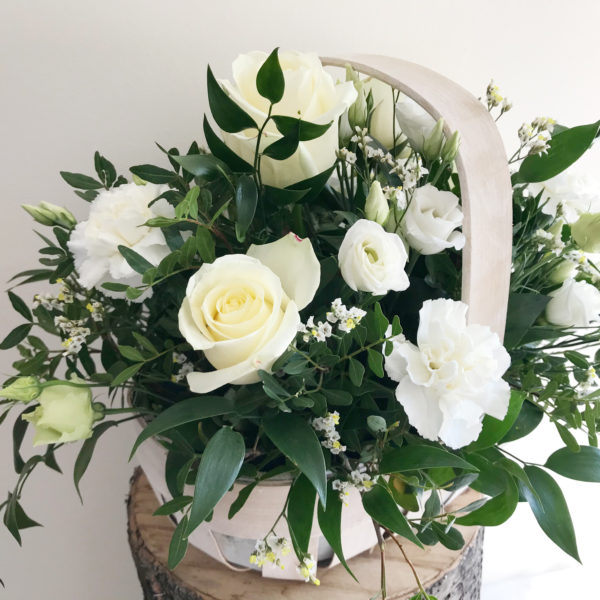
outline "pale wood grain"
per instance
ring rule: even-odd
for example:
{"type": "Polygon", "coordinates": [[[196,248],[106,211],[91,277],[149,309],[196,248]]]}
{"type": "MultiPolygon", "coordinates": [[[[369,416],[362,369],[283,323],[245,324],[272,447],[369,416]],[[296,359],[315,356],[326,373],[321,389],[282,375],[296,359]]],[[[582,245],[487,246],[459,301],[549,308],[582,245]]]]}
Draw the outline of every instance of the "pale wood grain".
{"type": "Polygon", "coordinates": [[[503,339],[507,308],[511,266],[512,240],[512,191],[506,153],[496,125],[486,109],[473,95],[454,82],[437,73],[417,64],[386,56],[362,55],[349,58],[322,57],[323,64],[342,67],[348,64],[361,73],[382,80],[415,100],[435,118],[444,117],[446,136],[457,130],[462,138],[456,162],[461,188],[464,216],[463,230],[468,240],[463,253],[462,299],[469,305],[469,322],[488,325],[503,339]]]}

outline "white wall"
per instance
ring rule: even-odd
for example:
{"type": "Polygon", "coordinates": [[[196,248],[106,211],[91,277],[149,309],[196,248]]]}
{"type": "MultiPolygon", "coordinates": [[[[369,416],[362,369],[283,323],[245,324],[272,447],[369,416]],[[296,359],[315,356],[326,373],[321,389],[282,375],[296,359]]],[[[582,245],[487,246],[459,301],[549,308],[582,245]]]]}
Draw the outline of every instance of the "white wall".
{"type": "MultiPolygon", "coordinates": [[[[422,63],[451,77],[476,94],[481,94],[492,76],[516,104],[501,126],[509,148],[513,148],[517,126],[542,113],[569,125],[599,119],[600,82],[597,76],[600,50],[597,40],[600,4],[592,0],[541,0],[492,2],[479,0],[411,2],[396,0],[355,0],[253,1],[205,2],[189,0],[2,0],[0,7],[0,188],[2,196],[0,226],[0,280],[6,281],[13,272],[33,266],[38,245],[29,219],[18,205],[46,200],[70,207],[80,217],[87,208],[60,179],[58,171],[92,172],[92,153],[99,148],[124,172],[130,165],[162,160],[153,142],[184,147],[201,135],[201,119],[206,106],[204,75],[208,60],[219,76],[228,76],[230,61],[240,52],[258,48],[269,50],[277,45],[329,54],[359,52],[389,54],[422,63]]],[[[108,433],[83,484],[86,505],[80,506],[69,477],[76,448],[66,450],[65,477],[44,470],[34,475],[23,504],[46,527],[25,532],[25,548],[19,549],[4,532],[0,537],[0,575],[7,584],[6,599],[23,600],[42,595],[50,600],[122,600],[141,597],[126,542],[124,500],[132,467],[125,462],[133,435],[125,430],[108,433]]],[[[2,490],[12,484],[10,422],[0,430],[0,481],[2,490]]],[[[506,573],[522,565],[524,558],[513,551],[527,542],[513,539],[489,555],[501,557],[506,573]]],[[[19,322],[4,296],[0,299],[1,337],[19,322]]],[[[0,374],[10,374],[10,359],[5,352],[0,358],[0,374]]],[[[587,486],[584,491],[597,507],[598,489],[587,486]]],[[[589,528],[582,514],[574,515],[582,534],[589,528]]],[[[549,599],[563,597],[556,588],[543,596],[549,599]]],[[[535,567],[537,551],[525,557],[535,567]]],[[[593,551],[583,555],[593,565],[593,551]]],[[[574,580],[584,577],[585,571],[577,571],[574,580]]]]}

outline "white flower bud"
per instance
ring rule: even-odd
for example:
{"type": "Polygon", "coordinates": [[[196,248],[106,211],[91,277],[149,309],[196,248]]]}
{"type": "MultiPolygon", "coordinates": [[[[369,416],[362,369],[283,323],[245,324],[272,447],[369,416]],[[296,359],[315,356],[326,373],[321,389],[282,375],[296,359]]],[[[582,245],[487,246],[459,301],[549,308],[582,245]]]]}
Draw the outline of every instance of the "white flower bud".
{"type": "Polygon", "coordinates": [[[382,226],[388,218],[390,210],[388,202],[383,192],[379,181],[374,181],[371,185],[365,204],[365,215],[368,220],[373,221],[382,226]]]}

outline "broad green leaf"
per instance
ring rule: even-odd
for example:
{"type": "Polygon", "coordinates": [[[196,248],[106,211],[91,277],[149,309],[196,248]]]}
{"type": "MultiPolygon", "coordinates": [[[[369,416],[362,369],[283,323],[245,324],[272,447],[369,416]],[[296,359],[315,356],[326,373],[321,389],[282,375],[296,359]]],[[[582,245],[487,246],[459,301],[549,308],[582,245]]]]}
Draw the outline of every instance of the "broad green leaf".
{"type": "Polygon", "coordinates": [[[574,351],[568,351],[568,350],[564,352],[564,356],[576,366],[580,368],[585,369],[589,368],[589,362],[586,356],[580,352],[574,351]]]}
{"type": "Polygon", "coordinates": [[[295,153],[299,145],[298,130],[288,136],[284,136],[263,149],[263,154],[275,160],[285,160],[295,153]]]}
{"type": "Polygon", "coordinates": [[[581,157],[589,148],[598,134],[600,126],[599,122],[567,129],[553,136],[549,142],[549,148],[546,154],[528,156],[524,159],[518,172],[514,178],[515,183],[529,183],[545,181],[561,173],[581,157]]]}
{"type": "Polygon", "coordinates": [[[231,170],[237,173],[247,173],[253,171],[253,166],[246,162],[231,150],[214,132],[205,115],[203,122],[203,129],[208,147],[214,156],[218,158],[228,165],[231,170]]]}
{"type": "Polygon", "coordinates": [[[144,357],[140,352],[140,351],[135,348],[131,346],[123,345],[119,345],[118,347],[120,354],[129,360],[136,362],[142,362],[146,359],[144,357]]]}
{"type": "Polygon", "coordinates": [[[158,184],[163,184],[172,182],[177,177],[176,173],[154,165],[145,164],[131,167],[130,170],[132,174],[147,182],[158,184]]]}
{"type": "Polygon", "coordinates": [[[370,369],[377,377],[382,378],[384,377],[383,356],[381,352],[373,349],[368,349],[367,354],[367,361],[370,369]]]}
{"type": "Polygon", "coordinates": [[[362,383],[365,370],[364,366],[357,360],[352,357],[349,361],[349,376],[352,383],[355,387],[360,387],[362,383]]]}
{"type": "Polygon", "coordinates": [[[130,287],[126,284],[124,284],[116,282],[107,282],[102,284],[102,287],[108,290],[118,292],[123,292],[125,291],[130,287]]]}
{"type": "Polygon", "coordinates": [[[358,581],[350,569],[345,559],[342,546],[341,533],[342,502],[339,496],[339,492],[333,489],[330,483],[327,489],[327,506],[325,510],[319,503],[317,513],[318,521],[321,532],[334,551],[340,562],[351,576],[358,581]]]}
{"type": "Polygon", "coordinates": [[[5,350],[11,348],[15,346],[25,339],[29,333],[32,327],[32,323],[27,323],[18,326],[11,331],[4,339],[0,344],[0,350],[5,350]]]}
{"type": "Polygon", "coordinates": [[[22,299],[11,291],[8,291],[8,295],[11,303],[14,309],[22,316],[27,320],[32,322],[32,315],[30,310],[22,299]]]}
{"type": "Polygon", "coordinates": [[[99,178],[104,184],[106,188],[110,188],[114,184],[117,177],[117,173],[114,165],[97,151],[94,153],[94,160],[95,168],[99,178]]]}
{"type": "Polygon", "coordinates": [[[413,531],[406,518],[399,509],[395,501],[389,491],[382,484],[377,484],[368,492],[362,495],[362,500],[364,509],[376,522],[393,532],[407,539],[422,548],[423,546],[413,531]]]}
{"type": "Polygon", "coordinates": [[[282,189],[269,186],[263,186],[265,200],[279,206],[284,206],[297,203],[307,195],[311,191],[306,189],[300,190],[282,189]]]}
{"type": "Polygon", "coordinates": [[[154,355],[158,354],[158,351],[154,345],[144,336],[138,332],[132,331],[133,336],[139,344],[154,355]]]}
{"type": "Polygon", "coordinates": [[[521,410],[515,422],[512,427],[499,443],[505,443],[519,439],[529,434],[539,425],[543,418],[543,412],[532,403],[528,401],[525,401],[522,406],[521,410]]]}
{"type": "Polygon", "coordinates": [[[500,471],[505,488],[504,492],[492,498],[479,508],[457,519],[456,523],[460,525],[474,525],[493,526],[502,524],[512,516],[518,504],[519,498],[519,490],[513,478],[507,473],[500,471]]]}
{"type": "Polygon", "coordinates": [[[446,467],[459,468],[471,471],[477,471],[476,467],[458,456],[440,448],[434,446],[412,445],[389,451],[384,455],[379,468],[380,474],[396,473],[436,467],[446,467]]]}
{"type": "Polygon", "coordinates": [[[156,418],[152,420],[140,434],[134,444],[131,452],[130,459],[135,453],[140,444],[151,437],[157,436],[164,432],[184,424],[226,414],[233,412],[233,401],[227,398],[220,396],[208,396],[194,397],[178,402],[159,414],[156,418]]]}
{"type": "Polygon", "coordinates": [[[227,94],[216,80],[210,67],[207,68],[207,79],[208,97],[211,113],[217,124],[221,129],[229,133],[237,133],[246,129],[258,129],[257,125],[253,119],[227,94]]]}
{"type": "Polygon", "coordinates": [[[318,197],[327,183],[335,167],[334,165],[332,167],[323,172],[312,177],[290,185],[285,188],[287,190],[297,190],[308,191],[304,195],[301,200],[302,203],[309,203],[318,197]]]}
{"type": "Polygon", "coordinates": [[[258,200],[258,192],[254,181],[249,175],[241,175],[238,180],[235,197],[236,209],[236,223],[235,227],[237,240],[243,243],[247,232],[254,218],[258,200]]]}
{"type": "Polygon", "coordinates": [[[194,154],[192,155],[187,155],[174,157],[174,160],[180,164],[184,169],[196,177],[200,177],[208,180],[212,180],[218,177],[227,177],[228,166],[215,156],[208,154],[194,154]]]}
{"type": "Polygon", "coordinates": [[[562,440],[571,452],[580,452],[580,446],[578,442],[573,434],[568,428],[558,422],[554,422],[556,428],[562,440]]]}
{"type": "Polygon", "coordinates": [[[521,492],[527,500],[538,523],[547,536],[565,552],[580,562],[574,530],[571,518],[563,493],[554,479],[541,468],[534,466],[526,466],[525,470],[538,496],[534,496],[526,487],[521,486],[521,492]]]}
{"type": "Polygon", "coordinates": [[[332,125],[332,121],[326,124],[317,124],[308,122],[295,117],[274,115],[272,119],[280,133],[285,137],[289,137],[293,139],[297,136],[298,142],[310,141],[323,135],[332,125]]]}
{"type": "Polygon", "coordinates": [[[73,475],[74,483],[79,499],[83,502],[79,484],[89,465],[97,442],[101,435],[105,433],[108,429],[119,424],[115,421],[106,421],[99,424],[93,429],[92,436],[84,441],[75,461],[73,475]]]}
{"type": "Polygon", "coordinates": [[[33,408],[28,408],[23,411],[20,414],[14,422],[12,431],[13,445],[13,462],[15,471],[18,475],[22,472],[25,462],[22,458],[20,452],[21,445],[28,427],[29,422],[22,418],[24,414],[32,412],[33,408]]]}
{"type": "Polygon", "coordinates": [[[329,405],[338,406],[347,406],[351,405],[353,401],[353,397],[351,393],[343,390],[337,389],[323,389],[322,391],[326,398],[329,405]]]}
{"type": "Polygon", "coordinates": [[[285,88],[285,80],[278,56],[278,48],[275,48],[267,58],[258,71],[256,78],[256,87],[259,94],[263,97],[269,100],[272,104],[276,104],[282,99],[285,88]]]}
{"type": "Polygon", "coordinates": [[[460,531],[456,528],[452,527],[446,531],[446,527],[440,523],[434,521],[431,525],[435,534],[441,543],[447,548],[451,550],[460,550],[464,545],[464,539],[460,531]]]}
{"type": "Polygon", "coordinates": [[[179,564],[184,557],[187,550],[188,542],[188,536],[187,532],[188,522],[188,517],[184,516],[178,524],[171,539],[168,556],[168,567],[172,570],[179,564]]]}
{"type": "Polygon", "coordinates": [[[189,522],[186,530],[187,536],[198,527],[209,515],[236,480],[245,456],[245,444],[242,435],[228,427],[222,427],[209,441],[202,455],[196,479],[194,495],[189,516],[189,522]]]}
{"type": "Polygon", "coordinates": [[[264,431],[275,445],[312,483],[318,493],[322,506],[326,505],[327,497],[326,470],[322,447],[314,430],[306,420],[298,415],[289,413],[280,413],[273,417],[263,420],[264,431]]]}
{"type": "Polygon", "coordinates": [[[579,481],[594,482],[600,482],[600,449],[590,446],[581,446],[579,452],[574,453],[568,448],[563,448],[558,450],[551,455],[546,462],[545,466],[555,472],[565,477],[579,481]]]}
{"type": "Polygon", "coordinates": [[[196,248],[202,260],[207,263],[212,263],[215,259],[215,241],[213,235],[209,229],[202,227],[198,227],[196,234],[196,248]]]}
{"type": "Polygon", "coordinates": [[[504,344],[508,349],[516,347],[544,310],[550,299],[548,296],[532,293],[510,293],[509,300],[506,325],[505,329],[504,344]]]}
{"type": "Polygon", "coordinates": [[[118,249],[121,254],[125,259],[131,268],[138,273],[142,274],[149,269],[152,269],[154,266],[146,259],[135,251],[128,247],[123,245],[118,245],[118,249]]]}
{"type": "Polygon", "coordinates": [[[174,498],[160,506],[159,508],[154,511],[153,516],[168,516],[180,511],[192,502],[193,498],[192,496],[180,496],[175,498],[174,498]]]}
{"type": "Polygon", "coordinates": [[[81,174],[62,171],[59,173],[63,179],[72,187],[84,190],[96,190],[104,187],[102,183],[88,176],[81,174]]]}
{"type": "Polygon", "coordinates": [[[307,553],[309,544],[313,521],[316,498],[316,491],[314,487],[307,477],[302,474],[294,481],[289,493],[287,513],[288,523],[294,544],[297,550],[297,554],[300,558],[307,553]]]}
{"type": "Polygon", "coordinates": [[[487,448],[497,443],[506,435],[513,425],[518,417],[524,401],[525,395],[521,392],[512,390],[507,414],[502,421],[488,415],[484,416],[482,430],[477,440],[466,447],[464,450],[468,452],[487,448]]]}
{"type": "Polygon", "coordinates": [[[117,387],[124,383],[136,374],[140,370],[144,363],[138,363],[128,367],[116,375],[113,379],[111,383],[111,387],[117,387]]]}

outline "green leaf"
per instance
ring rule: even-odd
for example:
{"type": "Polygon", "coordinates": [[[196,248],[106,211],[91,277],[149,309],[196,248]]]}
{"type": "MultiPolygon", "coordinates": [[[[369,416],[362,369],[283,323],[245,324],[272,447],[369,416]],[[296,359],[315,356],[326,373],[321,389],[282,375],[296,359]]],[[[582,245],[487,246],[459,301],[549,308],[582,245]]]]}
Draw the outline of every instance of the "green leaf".
{"type": "Polygon", "coordinates": [[[570,432],[568,428],[561,424],[555,421],[555,425],[560,436],[563,441],[570,451],[575,452],[580,452],[580,447],[574,435],[570,432]]]}
{"type": "Polygon", "coordinates": [[[101,435],[105,433],[108,429],[119,424],[115,421],[106,421],[99,424],[93,429],[92,436],[84,441],[75,461],[73,475],[75,488],[80,499],[83,502],[79,484],[89,465],[97,442],[101,435]]]}
{"type": "Polygon", "coordinates": [[[62,171],[59,173],[63,179],[72,187],[85,190],[96,190],[104,187],[102,183],[88,176],[81,174],[62,171]]]}
{"type": "Polygon", "coordinates": [[[460,550],[464,545],[464,539],[460,531],[452,526],[447,532],[446,527],[440,523],[435,521],[431,523],[432,528],[438,539],[445,547],[451,550],[460,550]]]}
{"type": "Polygon", "coordinates": [[[351,393],[343,390],[337,389],[324,389],[322,390],[327,400],[327,404],[334,406],[347,406],[351,405],[353,401],[353,397],[351,393]]]}
{"type": "Polygon", "coordinates": [[[364,509],[376,522],[393,532],[411,541],[421,548],[423,548],[422,544],[416,536],[406,518],[399,509],[395,501],[389,491],[382,484],[377,484],[368,492],[362,495],[362,500],[364,509]]]}
{"type": "Polygon", "coordinates": [[[143,442],[151,437],[157,436],[164,432],[184,424],[226,414],[233,412],[233,401],[227,398],[220,396],[210,396],[206,396],[189,398],[178,402],[162,412],[144,428],[136,440],[131,451],[130,460],[135,453],[137,449],[143,442]]]}
{"type": "Polygon", "coordinates": [[[8,295],[11,303],[14,309],[22,316],[27,320],[32,322],[32,315],[30,310],[22,299],[11,291],[8,291],[8,295]]]}
{"type": "Polygon", "coordinates": [[[223,427],[210,439],[202,455],[196,479],[194,497],[191,507],[189,521],[186,531],[188,535],[204,521],[233,484],[237,477],[245,456],[245,444],[242,435],[228,427],[223,427]]]}
{"type": "Polygon", "coordinates": [[[278,48],[275,48],[264,62],[258,71],[256,78],[256,85],[258,93],[263,97],[269,100],[272,104],[276,104],[282,99],[285,88],[285,80],[278,56],[278,48]]]}
{"type": "Polygon", "coordinates": [[[148,164],[144,164],[131,167],[130,168],[131,173],[143,180],[147,182],[158,184],[163,184],[172,182],[178,175],[172,171],[156,166],[148,164]]]}
{"type": "Polygon", "coordinates": [[[297,190],[308,191],[302,198],[302,203],[309,203],[316,199],[326,185],[335,167],[334,165],[325,171],[312,177],[290,185],[285,188],[287,190],[297,190]]]}
{"type": "Polygon", "coordinates": [[[132,334],[136,341],[144,348],[150,352],[155,355],[158,354],[158,351],[154,345],[144,336],[138,332],[132,330],[132,334]]]}
{"type": "Polygon", "coordinates": [[[123,245],[118,245],[118,249],[121,254],[125,259],[131,268],[138,273],[143,274],[149,269],[152,269],[154,266],[147,260],[142,256],[135,251],[128,247],[123,245]]]}
{"type": "Polygon", "coordinates": [[[136,374],[140,370],[144,363],[137,363],[126,368],[114,377],[111,383],[111,387],[117,387],[124,383],[136,374]]]}
{"type": "Polygon", "coordinates": [[[309,141],[317,138],[323,135],[332,125],[332,121],[326,124],[316,124],[293,117],[274,115],[272,119],[280,133],[285,137],[289,137],[294,140],[297,137],[298,142],[309,141]]]}
{"type": "Polygon", "coordinates": [[[227,94],[216,80],[209,65],[207,71],[207,79],[208,97],[211,113],[217,124],[221,129],[229,133],[236,133],[246,129],[258,129],[257,125],[253,119],[227,94]]]}
{"type": "Polygon", "coordinates": [[[389,451],[384,455],[379,468],[380,474],[396,473],[436,467],[446,467],[459,468],[471,471],[477,471],[476,467],[457,456],[445,450],[434,446],[412,445],[389,451]]]}
{"type": "Polygon", "coordinates": [[[600,482],[600,449],[590,446],[581,446],[579,452],[574,453],[568,448],[562,448],[553,453],[548,459],[545,464],[546,467],[563,476],[574,480],[590,482],[600,482]]]}
{"type": "Polygon", "coordinates": [[[32,327],[32,323],[27,323],[18,326],[11,331],[4,339],[0,344],[0,350],[5,350],[14,347],[27,337],[32,327]]]}
{"type": "Polygon", "coordinates": [[[544,310],[550,299],[548,296],[532,293],[510,293],[509,300],[504,340],[504,344],[508,349],[516,347],[544,310]]]}
{"type": "Polygon", "coordinates": [[[534,496],[526,487],[521,486],[521,492],[527,500],[538,523],[547,536],[565,552],[580,562],[574,530],[570,514],[564,497],[560,488],[553,478],[541,468],[533,466],[526,466],[525,470],[538,496],[534,496]]]}
{"type": "Polygon", "coordinates": [[[519,170],[514,179],[515,183],[529,183],[545,181],[561,173],[580,158],[591,145],[598,134],[600,126],[600,121],[591,124],[578,126],[562,131],[551,138],[547,154],[529,156],[524,159],[519,170]]]}
{"type": "Polygon", "coordinates": [[[379,351],[371,349],[368,349],[367,354],[367,359],[368,365],[370,369],[377,377],[382,378],[384,377],[383,358],[383,354],[379,351]]]}
{"type": "Polygon", "coordinates": [[[564,352],[564,356],[576,366],[580,368],[585,369],[589,368],[589,364],[588,360],[585,355],[580,352],[574,351],[568,351],[568,350],[564,352]]]}
{"type": "Polygon", "coordinates": [[[229,171],[229,167],[223,162],[215,156],[208,154],[194,154],[190,155],[178,156],[172,158],[177,162],[187,171],[196,177],[200,177],[209,180],[213,180],[218,177],[224,177],[228,178],[227,172],[229,171]]]}
{"type": "Polygon", "coordinates": [[[20,453],[20,449],[29,424],[30,423],[22,418],[24,414],[32,412],[35,409],[28,408],[21,412],[21,413],[14,422],[12,431],[13,445],[13,462],[15,471],[18,475],[22,472],[25,462],[22,458],[20,453]]]}
{"type": "Polygon", "coordinates": [[[186,554],[188,543],[187,531],[188,525],[188,518],[186,514],[181,520],[176,527],[170,542],[168,557],[168,567],[172,570],[179,564],[186,554]]]}
{"type": "Polygon", "coordinates": [[[298,415],[289,413],[280,413],[273,417],[263,420],[264,431],[275,445],[311,482],[319,495],[321,503],[325,507],[327,496],[326,471],[324,458],[321,445],[314,430],[306,420],[298,415]]]}
{"type": "Polygon", "coordinates": [[[532,403],[528,401],[523,403],[520,413],[512,427],[502,439],[500,443],[504,443],[517,440],[529,434],[539,425],[543,418],[543,412],[532,403]]]}
{"type": "Polygon", "coordinates": [[[246,162],[231,150],[214,132],[205,115],[203,122],[203,128],[207,144],[212,154],[227,164],[232,171],[239,173],[248,173],[253,171],[253,166],[246,162]]]}
{"type": "Polygon", "coordinates": [[[117,177],[117,173],[114,165],[97,151],[94,153],[94,160],[95,168],[99,178],[107,189],[111,187],[114,184],[117,177]]]}
{"type": "Polygon", "coordinates": [[[484,417],[482,430],[477,440],[468,445],[464,450],[470,452],[487,448],[492,446],[501,440],[508,432],[514,424],[520,413],[526,394],[512,389],[507,413],[503,421],[487,415],[484,417]]]}
{"type": "Polygon", "coordinates": [[[124,345],[119,345],[118,347],[120,354],[129,360],[136,362],[142,362],[146,359],[144,357],[140,352],[140,351],[133,347],[124,345]]]}
{"type": "Polygon", "coordinates": [[[284,136],[263,149],[263,155],[267,156],[275,160],[285,160],[294,154],[298,148],[299,142],[298,136],[299,134],[299,128],[293,133],[288,136],[284,136]]]}
{"type": "Polygon", "coordinates": [[[360,387],[362,383],[365,370],[364,366],[357,360],[352,357],[349,361],[349,376],[352,383],[355,387],[360,387]]]}
{"type": "Polygon", "coordinates": [[[314,487],[307,477],[301,474],[293,483],[289,492],[287,512],[288,523],[296,551],[300,560],[303,555],[307,553],[309,544],[313,521],[316,498],[316,491],[314,487]]]}
{"type": "Polygon", "coordinates": [[[202,260],[206,263],[212,263],[215,259],[215,241],[213,236],[209,229],[202,227],[198,227],[195,238],[196,238],[196,249],[202,260]]]}
{"type": "Polygon", "coordinates": [[[254,181],[249,175],[241,175],[238,180],[235,196],[236,208],[236,236],[239,242],[243,242],[247,232],[254,218],[258,200],[258,192],[254,181]]]}
{"type": "Polygon", "coordinates": [[[102,288],[112,291],[119,292],[123,292],[127,290],[130,286],[126,284],[119,283],[115,282],[107,282],[102,284],[102,288]]]}
{"type": "Polygon", "coordinates": [[[264,192],[264,199],[278,206],[285,206],[289,204],[295,204],[306,196],[311,191],[306,189],[302,190],[281,189],[265,185],[263,186],[264,192]]]}
{"type": "Polygon", "coordinates": [[[500,471],[498,476],[501,476],[504,487],[504,491],[486,502],[483,506],[457,519],[456,523],[460,525],[474,525],[493,526],[502,524],[513,514],[518,504],[519,498],[519,490],[513,478],[507,473],[500,471]]]}
{"type": "Polygon", "coordinates": [[[329,483],[327,490],[327,506],[325,510],[319,503],[317,513],[318,521],[321,532],[334,551],[340,562],[351,576],[357,581],[357,579],[350,569],[345,559],[342,546],[341,533],[342,504],[338,491],[334,490],[329,483]]]}
{"type": "Polygon", "coordinates": [[[153,516],[167,516],[175,513],[180,511],[192,502],[193,498],[192,496],[179,496],[167,502],[154,511],[153,516]]]}

